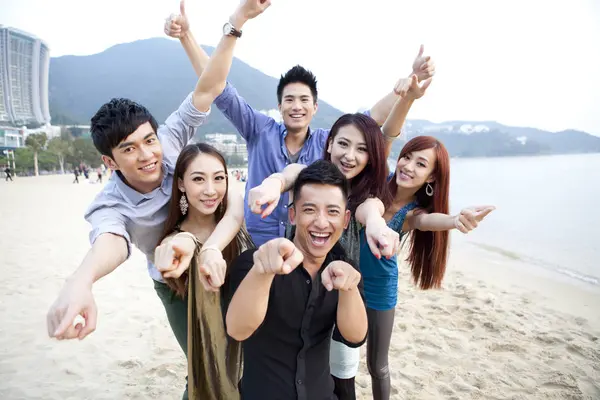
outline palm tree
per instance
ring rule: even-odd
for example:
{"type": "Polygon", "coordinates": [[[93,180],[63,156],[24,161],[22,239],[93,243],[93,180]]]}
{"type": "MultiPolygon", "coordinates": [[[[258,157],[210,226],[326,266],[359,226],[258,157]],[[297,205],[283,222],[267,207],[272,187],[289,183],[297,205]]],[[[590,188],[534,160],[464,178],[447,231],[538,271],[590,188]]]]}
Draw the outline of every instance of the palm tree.
{"type": "Polygon", "coordinates": [[[55,154],[58,158],[59,163],[61,171],[61,174],[64,174],[64,161],[66,156],[72,153],[72,147],[70,142],[60,137],[55,137],[50,140],[48,144],[48,149],[51,153],[55,154]]]}
{"type": "Polygon", "coordinates": [[[32,149],[34,153],[34,162],[35,176],[39,176],[38,163],[38,152],[42,150],[45,146],[47,141],[47,137],[45,133],[40,133],[38,134],[32,134],[27,137],[25,142],[26,146],[32,149]]]}

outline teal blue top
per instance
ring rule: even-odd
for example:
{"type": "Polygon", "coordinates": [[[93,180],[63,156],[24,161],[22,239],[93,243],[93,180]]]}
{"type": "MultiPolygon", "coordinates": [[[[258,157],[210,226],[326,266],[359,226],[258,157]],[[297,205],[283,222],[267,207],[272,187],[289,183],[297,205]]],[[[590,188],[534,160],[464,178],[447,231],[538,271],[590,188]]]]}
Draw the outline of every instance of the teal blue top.
{"type": "MultiPolygon", "coordinates": [[[[365,237],[365,230],[361,228],[360,235],[360,267],[364,283],[364,292],[368,308],[382,311],[392,309],[396,306],[397,302],[398,272],[397,256],[395,255],[389,259],[384,258],[378,259],[372,254],[365,237]]],[[[402,228],[407,213],[417,207],[417,202],[412,202],[401,208],[392,218],[387,224],[392,229],[400,234],[401,239],[403,235],[402,228]]]]}

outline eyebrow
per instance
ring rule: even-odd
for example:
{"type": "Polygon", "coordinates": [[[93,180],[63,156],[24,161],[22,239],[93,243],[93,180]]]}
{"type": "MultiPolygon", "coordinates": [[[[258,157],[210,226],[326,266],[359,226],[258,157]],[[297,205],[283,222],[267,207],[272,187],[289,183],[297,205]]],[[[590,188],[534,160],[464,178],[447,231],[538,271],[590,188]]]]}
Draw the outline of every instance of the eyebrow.
{"type": "MultiPolygon", "coordinates": [[[[189,174],[191,175],[208,175],[204,172],[200,171],[194,171],[189,174]]],[[[222,174],[226,173],[225,172],[224,170],[220,170],[215,172],[214,171],[213,175],[222,174]]]]}
{"type": "Polygon", "coordinates": [[[293,98],[297,97],[304,98],[310,98],[311,96],[312,95],[304,94],[300,94],[296,95],[290,94],[288,94],[283,97],[285,98],[293,98]]]}
{"type": "MultiPolygon", "coordinates": [[[[118,148],[120,149],[134,145],[136,144],[133,142],[124,142],[120,144],[119,144],[118,148]]],[[[156,133],[154,132],[152,132],[148,134],[141,140],[146,140],[151,137],[156,135],[156,133]]]]}
{"type": "MultiPolygon", "coordinates": [[[[311,202],[306,202],[302,204],[302,207],[316,207],[316,204],[311,202]]],[[[331,204],[326,206],[327,209],[336,209],[341,210],[341,207],[337,205],[333,204],[331,204]]]]}
{"type": "Polygon", "coordinates": [[[417,158],[420,160],[422,160],[428,162],[430,161],[425,157],[421,156],[417,158]]]}
{"type": "MultiPolygon", "coordinates": [[[[340,133],[339,138],[351,143],[352,143],[352,141],[344,136],[342,135],[344,134],[341,134],[340,133]]],[[[359,142],[356,144],[361,145],[365,145],[366,147],[366,142],[359,142]]]]}

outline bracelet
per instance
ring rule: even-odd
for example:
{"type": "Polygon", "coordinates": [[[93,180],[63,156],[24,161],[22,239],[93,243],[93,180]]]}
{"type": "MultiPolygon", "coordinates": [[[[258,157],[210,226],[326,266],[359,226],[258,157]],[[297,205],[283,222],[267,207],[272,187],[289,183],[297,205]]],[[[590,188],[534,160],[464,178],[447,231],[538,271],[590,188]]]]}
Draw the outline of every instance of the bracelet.
{"type": "Polygon", "coordinates": [[[221,250],[216,246],[203,246],[198,255],[200,255],[204,252],[209,250],[213,250],[218,252],[222,254],[221,250]]]}
{"type": "Polygon", "coordinates": [[[196,236],[189,232],[183,231],[176,234],[178,235],[182,235],[186,236],[190,238],[194,241],[195,245],[197,246],[199,245],[199,241],[196,237],[196,236]]]}

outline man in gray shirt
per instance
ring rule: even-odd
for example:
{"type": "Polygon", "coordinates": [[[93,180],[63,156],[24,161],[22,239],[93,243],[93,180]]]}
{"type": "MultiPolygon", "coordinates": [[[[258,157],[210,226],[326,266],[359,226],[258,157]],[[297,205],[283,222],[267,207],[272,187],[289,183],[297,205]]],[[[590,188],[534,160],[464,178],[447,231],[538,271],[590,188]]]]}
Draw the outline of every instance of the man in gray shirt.
{"type": "MultiPolygon", "coordinates": [[[[147,256],[150,276],[154,279],[155,288],[165,307],[169,321],[183,350],[187,351],[187,303],[175,297],[164,283],[160,273],[153,264],[154,252],[162,231],[172,190],[174,169],[178,155],[207,117],[213,100],[222,92],[231,66],[234,46],[244,22],[262,13],[270,3],[259,0],[243,0],[225,26],[222,37],[195,89],[167,119],[164,125],[159,127],[156,121],[145,107],[126,99],[113,99],[101,107],[91,121],[92,138],[106,165],[115,171],[110,180],[88,209],[84,218],[93,225],[90,237],[92,246],[80,266],[67,280],[57,299],[47,314],[48,336],[60,339],[83,339],[96,329],[97,309],[92,292],[93,283],[113,271],[129,257],[133,243],[147,256]],[[74,325],[76,315],[82,316],[86,323],[74,325]]],[[[202,248],[218,251],[203,251],[200,262],[210,272],[223,266],[221,252],[236,235],[243,222],[243,197],[229,190],[229,209],[202,248]]]]}

